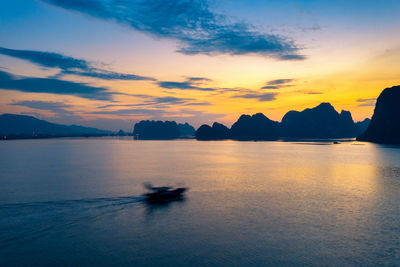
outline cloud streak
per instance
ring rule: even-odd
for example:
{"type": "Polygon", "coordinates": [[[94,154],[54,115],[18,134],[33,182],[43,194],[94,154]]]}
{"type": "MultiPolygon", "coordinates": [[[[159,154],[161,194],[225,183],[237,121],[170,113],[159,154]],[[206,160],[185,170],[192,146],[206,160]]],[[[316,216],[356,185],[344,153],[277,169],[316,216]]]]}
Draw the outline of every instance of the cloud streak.
{"type": "Polygon", "coordinates": [[[35,109],[46,110],[54,111],[65,110],[65,108],[68,108],[72,106],[60,102],[36,101],[30,101],[26,100],[28,101],[21,101],[13,102],[9,105],[23,106],[35,109]]]}
{"type": "Polygon", "coordinates": [[[119,73],[93,67],[92,63],[88,61],[71,57],[58,53],[29,50],[19,50],[0,47],[0,54],[24,60],[43,67],[50,68],[57,68],[61,70],[57,77],[69,74],[70,75],[74,75],[83,76],[107,80],[155,80],[153,78],[131,74],[119,73]]]}
{"type": "Polygon", "coordinates": [[[147,95],[138,95],[137,97],[148,99],[141,103],[135,104],[113,104],[96,107],[102,109],[106,109],[112,107],[133,107],[154,106],[158,106],[156,107],[165,106],[177,105],[192,106],[207,106],[212,105],[211,103],[207,102],[193,102],[196,100],[192,98],[182,98],[170,96],[159,97],[147,95]]]}
{"type": "Polygon", "coordinates": [[[108,92],[106,88],[100,87],[96,87],[88,85],[87,84],[61,80],[53,78],[24,77],[16,76],[4,71],[0,71],[0,89],[9,90],[13,90],[22,92],[37,93],[47,93],[65,95],[72,95],[81,97],[89,99],[100,100],[112,100],[112,92],[108,92]]]}
{"type": "Polygon", "coordinates": [[[252,99],[256,99],[261,102],[266,102],[275,100],[277,95],[279,94],[275,93],[264,93],[250,92],[252,93],[248,93],[237,95],[231,96],[234,98],[239,98],[252,99]]]}
{"type": "Polygon", "coordinates": [[[32,109],[50,111],[54,113],[59,117],[76,117],[74,113],[66,109],[73,107],[64,103],[48,101],[36,101],[32,100],[32,101],[27,100],[25,101],[19,101],[10,103],[9,105],[20,106],[22,106],[27,107],[32,109]]]}
{"type": "Polygon", "coordinates": [[[301,60],[305,57],[300,55],[298,46],[291,40],[279,35],[260,32],[250,23],[232,21],[227,16],[215,13],[211,8],[208,0],[89,0],[72,0],[68,1],[60,0],[42,0],[42,1],[65,9],[79,12],[93,17],[126,25],[133,29],[150,35],[156,38],[172,39],[178,42],[178,52],[189,55],[200,54],[226,54],[235,55],[254,54],[276,58],[282,60],[301,60]]]}
{"type": "Polygon", "coordinates": [[[275,79],[277,80],[272,80],[265,83],[265,87],[264,85],[261,89],[279,89],[283,87],[289,87],[294,85],[290,84],[296,80],[292,79],[275,79]]]}
{"type": "Polygon", "coordinates": [[[129,116],[147,115],[158,116],[162,116],[165,112],[164,110],[158,109],[145,109],[136,108],[132,109],[128,109],[110,110],[105,110],[92,112],[89,114],[95,114],[110,115],[129,116]]]}
{"type": "Polygon", "coordinates": [[[357,102],[361,103],[357,106],[362,107],[366,107],[375,106],[376,102],[376,98],[370,98],[366,99],[357,99],[357,102]]]}
{"type": "Polygon", "coordinates": [[[218,90],[215,88],[201,87],[194,85],[196,84],[190,81],[179,82],[167,81],[160,81],[162,82],[158,82],[158,86],[166,89],[170,89],[189,90],[210,91],[214,91],[218,90]]]}

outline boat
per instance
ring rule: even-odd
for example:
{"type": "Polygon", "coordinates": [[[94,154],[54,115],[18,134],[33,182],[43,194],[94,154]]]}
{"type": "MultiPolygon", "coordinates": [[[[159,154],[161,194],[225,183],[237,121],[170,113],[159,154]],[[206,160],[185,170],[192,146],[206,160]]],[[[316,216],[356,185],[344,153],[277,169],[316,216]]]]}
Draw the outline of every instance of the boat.
{"type": "Polygon", "coordinates": [[[183,198],[184,194],[184,193],[189,189],[184,187],[179,187],[175,188],[167,186],[163,187],[155,187],[150,184],[150,183],[146,183],[144,184],[145,188],[149,190],[149,192],[144,195],[146,201],[168,201],[183,198]]]}

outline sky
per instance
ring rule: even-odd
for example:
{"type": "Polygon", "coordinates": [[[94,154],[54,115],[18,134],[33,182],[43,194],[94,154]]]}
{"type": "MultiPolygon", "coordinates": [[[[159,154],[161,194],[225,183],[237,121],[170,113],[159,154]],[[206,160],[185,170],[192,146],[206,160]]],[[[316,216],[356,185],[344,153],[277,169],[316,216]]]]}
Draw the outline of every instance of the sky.
{"type": "Polygon", "coordinates": [[[242,114],[264,113],[269,118],[278,121],[290,110],[301,110],[316,106],[322,102],[329,102],[339,111],[350,110],[356,122],[371,117],[377,96],[384,88],[400,85],[400,1],[394,0],[333,0],[329,1],[303,0],[113,0],[21,0],[17,1],[0,1],[0,112],[30,115],[56,123],[75,124],[113,130],[131,130],[135,122],[145,119],[187,121],[196,127],[218,121],[230,126],[242,114]]]}

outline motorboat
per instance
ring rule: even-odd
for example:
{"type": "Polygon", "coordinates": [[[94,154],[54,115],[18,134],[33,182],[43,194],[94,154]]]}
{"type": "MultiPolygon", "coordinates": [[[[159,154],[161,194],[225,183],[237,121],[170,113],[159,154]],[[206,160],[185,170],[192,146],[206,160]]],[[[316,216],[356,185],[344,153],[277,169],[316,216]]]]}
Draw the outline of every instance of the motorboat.
{"type": "Polygon", "coordinates": [[[145,196],[145,200],[150,201],[167,201],[181,198],[184,196],[184,192],[188,190],[188,188],[183,187],[179,187],[175,188],[167,186],[163,187],[155,187],[150,184],[150,183],[146,183],[144,184],[145,188],[149,190],[150,191],[143,196],[145,196]]]}

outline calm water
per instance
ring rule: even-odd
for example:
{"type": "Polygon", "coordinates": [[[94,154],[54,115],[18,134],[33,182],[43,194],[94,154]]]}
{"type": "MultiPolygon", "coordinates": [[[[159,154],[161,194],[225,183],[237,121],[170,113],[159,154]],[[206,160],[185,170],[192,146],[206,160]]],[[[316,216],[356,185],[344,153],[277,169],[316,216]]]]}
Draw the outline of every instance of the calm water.
{"type": "Polygon", "coordinates": [[[327,145],[273,142],[246,142],[142,141],[108,139],[51,139],[47,140],[25,140],[0,142],[0,266],[32,265],[73,266],[108,266],[112,264],[120,266],[247,266],[312,265],[335,266],[358,265],[366,266],[385,265],[400,265],[400,148],[351,142],[337,145],[327,145]],[[160,185],[185,185],[191,188],[185,200],[162,205],[151,206],[141,202],[142,183],[148,181],[160,185]]]}

